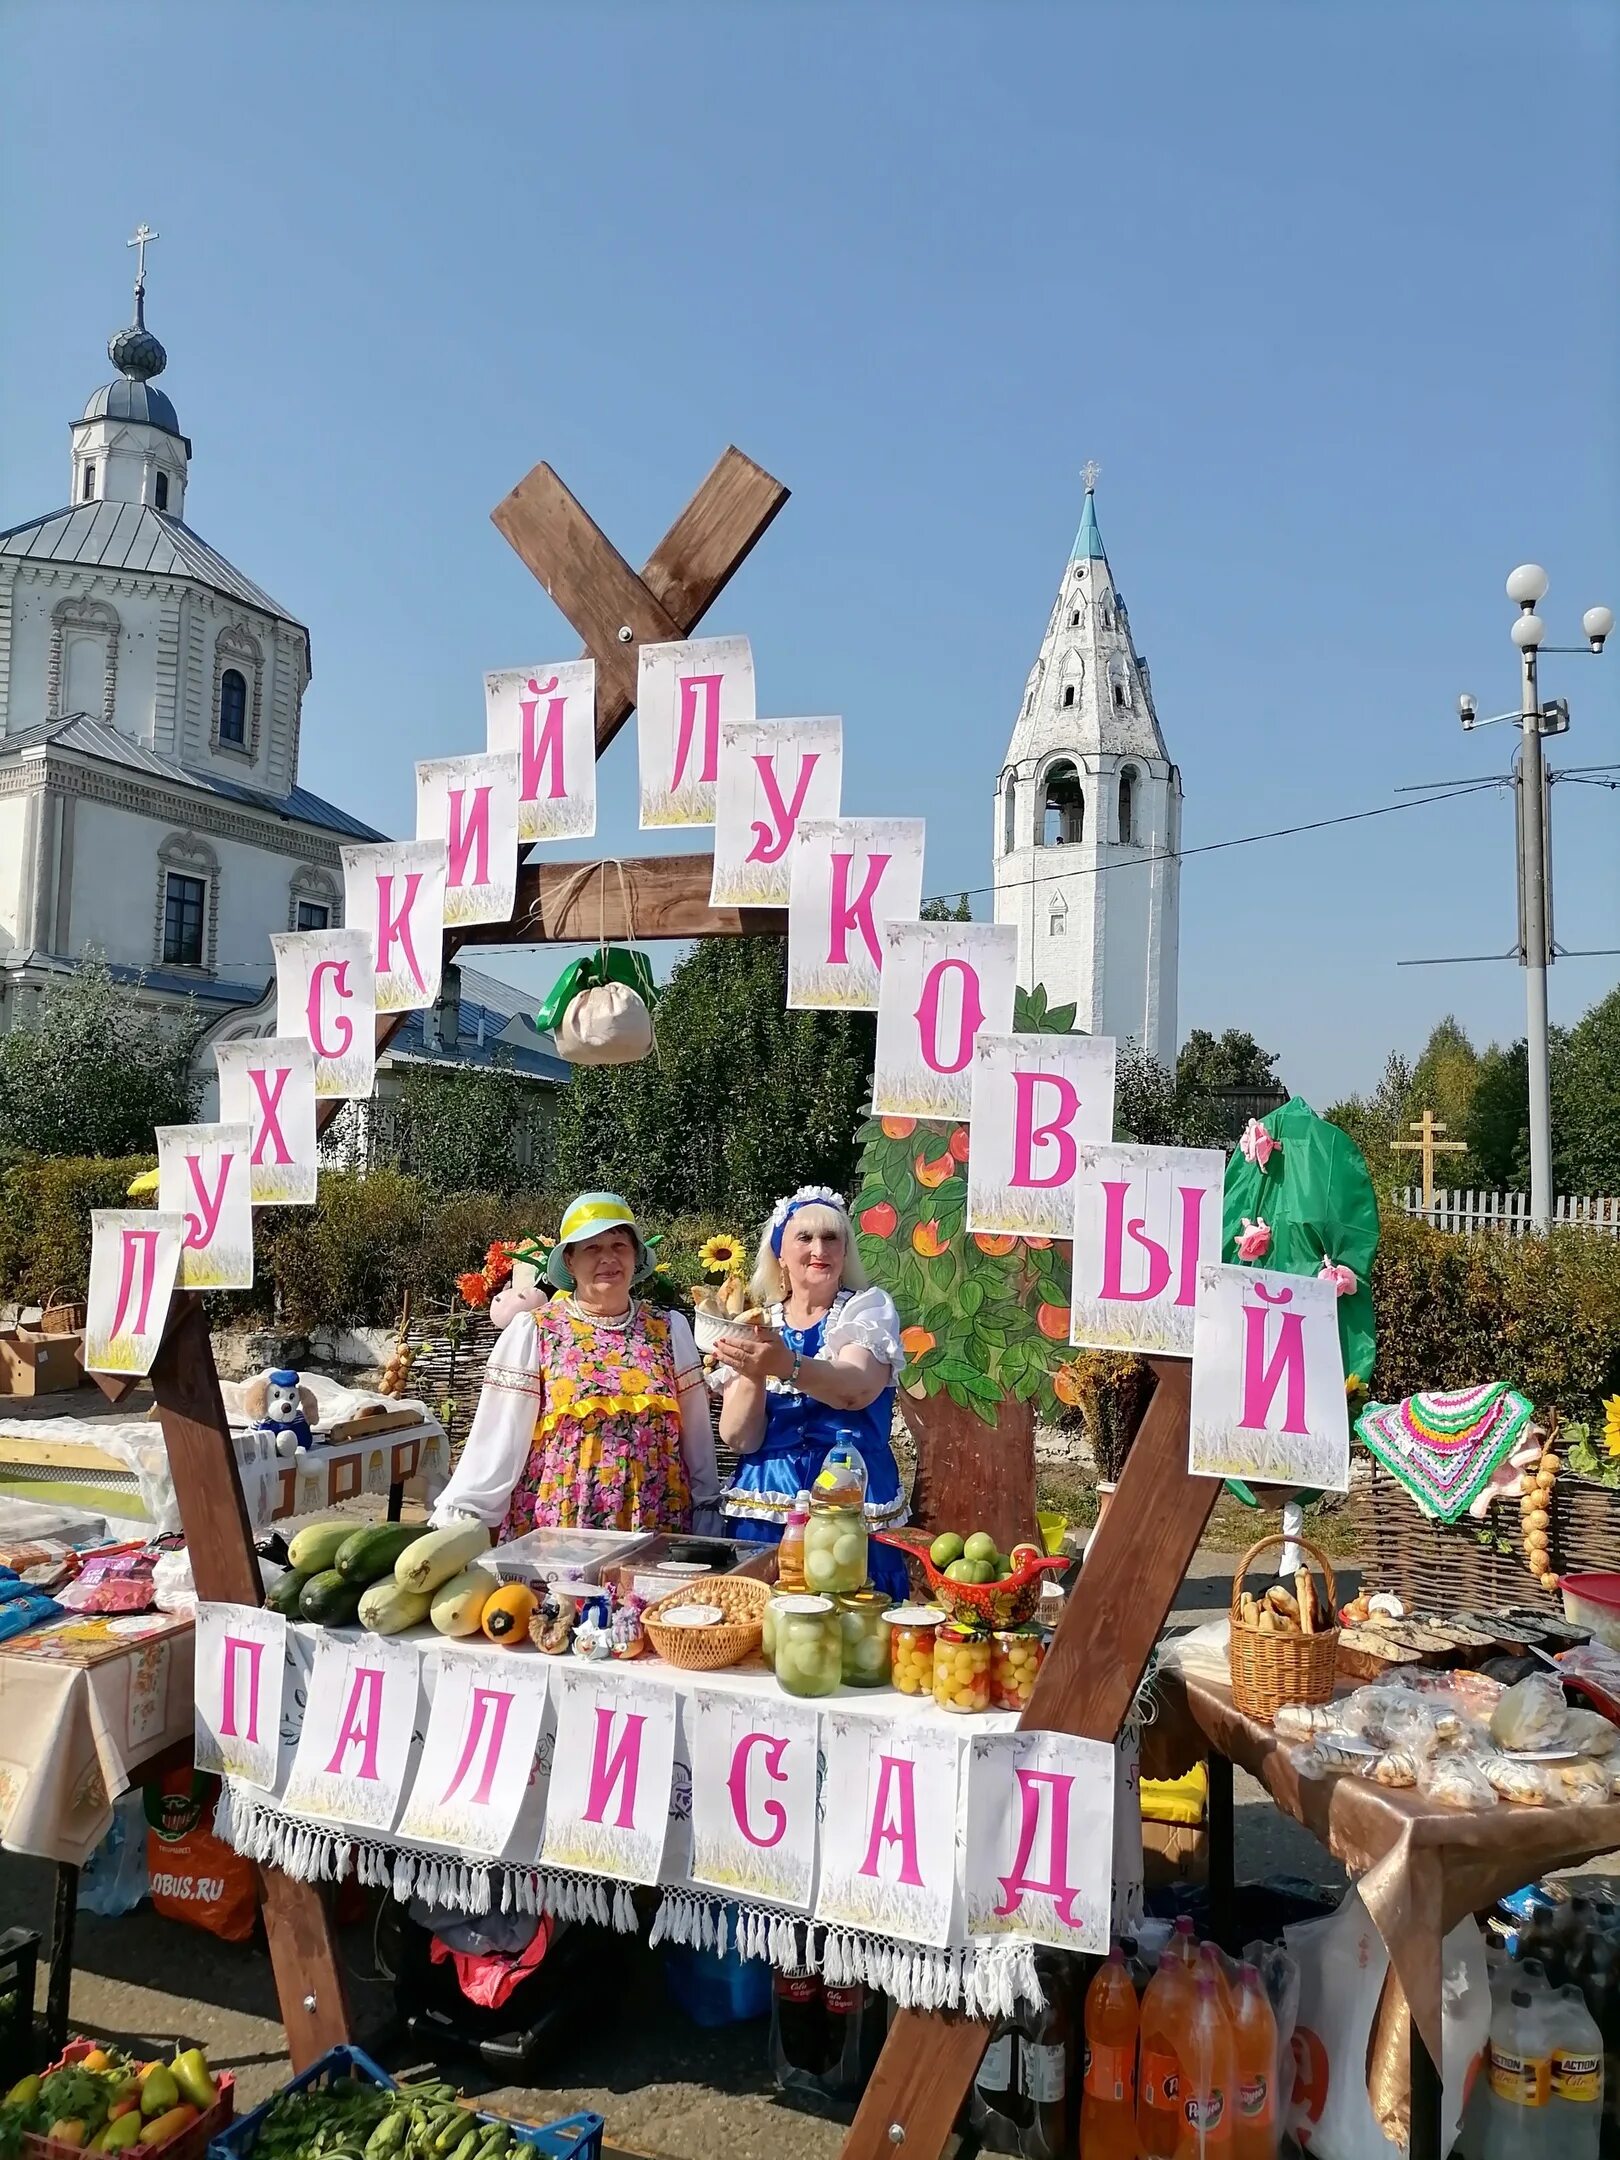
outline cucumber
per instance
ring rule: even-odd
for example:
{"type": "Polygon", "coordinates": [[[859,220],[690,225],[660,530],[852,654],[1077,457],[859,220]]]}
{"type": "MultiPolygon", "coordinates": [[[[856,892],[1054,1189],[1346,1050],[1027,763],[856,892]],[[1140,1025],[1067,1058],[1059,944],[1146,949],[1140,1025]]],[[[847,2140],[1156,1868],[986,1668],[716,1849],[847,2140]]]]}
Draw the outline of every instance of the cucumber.
{"type": "Polygon", "coordinates": [[[290,1617],[297,1617],[299,1612],[299,1599],[304,1584],[310,1579],[308,1573],[289,1568],[267,1592],[264,1601],[266,1609],[290,1617]]]}
{"type": "Polygon", "coordinates": [[[288,1546],[289,1564],[296,1570],[307,1575],[325,1571],[334,1567],[337,1551],[354,1533],[356,1526],[350,1519],[330,1519],[308,1525],[294,1535],[288,1546]]]}
{"type": "Polygon", "coordinates": [[[298,1610],[301,1618],[328,1626],[350,1625],[356,1621],[361,1592],[359,1586],[344,1581],[333,1567],[313,1574],[304,1584],[300,1593],[298,1610]]]}
{"type": "Polygon", "coordinates": [[[372,1584],[391,1574],[400,1553],[415,1541],[429,1533],[428,1524],[406,1525],[395,1523],[367,1524],[344,1539],[331,1563],[345,1579],[361,1586],[372,1584]]]}
{"type": "Polygon", "coordinates": [[[386,1636],[396,1634],[425,1620],[429,1615],[430,1599],[427,1594],[414,1594],[400,1590],[390,1574],[387,1579],[372,1583],[359,1598],[358,1617],[362,1625],[373,1633],[386,1636]]]}

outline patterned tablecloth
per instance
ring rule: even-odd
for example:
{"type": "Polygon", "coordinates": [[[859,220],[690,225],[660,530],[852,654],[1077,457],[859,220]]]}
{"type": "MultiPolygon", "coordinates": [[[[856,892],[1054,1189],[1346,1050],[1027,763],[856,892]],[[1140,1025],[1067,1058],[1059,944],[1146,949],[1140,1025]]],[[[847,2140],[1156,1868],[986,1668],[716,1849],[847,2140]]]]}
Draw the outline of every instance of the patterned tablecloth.
{"type": "Polygon", "coordinates": [[[192,1734],[195,1631],[189,1615],[153,1614],[126,1617],[72,1616],[16,1638],[0,1648],[0,1846],[19,1852],[82,1866],[111,1824],[113,1801],[128,1788],[141,1765],[192,1734]]]}

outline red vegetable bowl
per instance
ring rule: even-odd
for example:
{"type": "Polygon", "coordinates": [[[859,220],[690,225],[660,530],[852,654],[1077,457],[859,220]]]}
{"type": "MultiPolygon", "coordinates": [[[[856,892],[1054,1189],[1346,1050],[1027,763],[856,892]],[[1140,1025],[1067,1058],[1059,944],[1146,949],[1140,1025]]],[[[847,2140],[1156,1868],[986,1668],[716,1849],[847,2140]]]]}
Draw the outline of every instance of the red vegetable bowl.
{"type": "Polygon", "coordinates": [[[905,1553],[922,1565],[929,1588],[931,1602],[943,1609],[954,1624],[976,1630],[1006,1629],[1022,1625],[1034,1617],[1040,1599],[1042,1578],[1046,1572],[1065,1569],[1072,1564],[1069,1555],[1032,1557],[1012,1574],[992,1583],[967,1585],[952,1581],[930,1559],[931,1538],[902,1532],[882,1531],[873,1533],[879,1542],[905,1553]]]}

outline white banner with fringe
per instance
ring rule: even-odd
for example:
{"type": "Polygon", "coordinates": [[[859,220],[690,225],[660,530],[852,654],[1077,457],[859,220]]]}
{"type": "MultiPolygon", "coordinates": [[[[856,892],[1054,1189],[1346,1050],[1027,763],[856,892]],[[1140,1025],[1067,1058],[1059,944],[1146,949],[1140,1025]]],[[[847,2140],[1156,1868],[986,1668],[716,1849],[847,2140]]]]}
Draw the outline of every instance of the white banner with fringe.
{"type": "MultiPolygon", "coordinates": [[[[551,1661],[532,1650],[287,1623],[277,1759],[256,1758],[262,1781],[227,1776],[216,1825],[235,1850],[304,1881],[357,1880],[455,1912],[540,1911],[632,1931],[651,1913],[649,1940],[736,1951],[790,1970],[809,1956],[833,1985],[862,1980],[909,2007],[956,2007],[991,2016],[1039,1999],[1035,1944],[1095,1951],[1142,1910],[1135,1722],[1114,1748],[1053,1733],[1019,1733],[1011,1712],[962,1717],[888,1690],[845,1690],[818,1704],[787,1697],[764,1667],[690,1674],[648,1657],[628,1665],[551,1661]],[[296,1804],[295,1767],[312,1759],[305,1724],[330,1694],[338,1708],[320,1723],[321,1814],[296,1804]],[[398,1792],[390,1813],[371,1790],[352,1821],[333,1805],[341,1790],[384,1785],[398,1792]]],[[[241,1654],[199,1661],[198,1738],[218,1758],[220,1733],[239,1723],[241,1654]]],[[[240,1608],[202,1606],[199,1622],[224,1642],[239,1632],[240,1608]]]]}

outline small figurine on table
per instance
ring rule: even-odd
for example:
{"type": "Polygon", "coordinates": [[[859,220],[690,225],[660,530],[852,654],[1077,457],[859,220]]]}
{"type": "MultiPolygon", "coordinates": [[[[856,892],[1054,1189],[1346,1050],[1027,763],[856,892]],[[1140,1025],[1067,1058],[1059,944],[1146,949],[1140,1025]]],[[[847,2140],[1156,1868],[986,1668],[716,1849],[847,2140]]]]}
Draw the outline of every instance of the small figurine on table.
{"type": "Polygon", "coordinates": [[[312,1448],[315,1444],[311,1421],[318,1416],[318,1402],[312,1390],[301,1384],[298,1372],[290,1368],[274,1368],[246,1384],[242,1401],[247,1414],[256,1421],[252,1429],[273,1439],[277,1455],[290,1460],[299,1450],[312,1448]]]}

